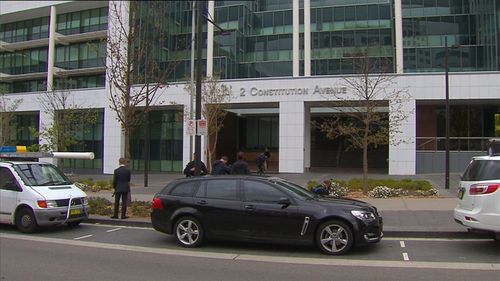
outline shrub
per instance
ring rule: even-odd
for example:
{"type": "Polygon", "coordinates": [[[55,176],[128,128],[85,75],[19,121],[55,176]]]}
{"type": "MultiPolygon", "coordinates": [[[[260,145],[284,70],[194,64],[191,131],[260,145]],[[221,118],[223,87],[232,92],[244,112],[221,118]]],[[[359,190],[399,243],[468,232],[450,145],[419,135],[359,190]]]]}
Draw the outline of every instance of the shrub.
{"type": "Polygon", "coordinates": [[[90,207],[90,213],[92,214],[106,216],[111,215],[113,212],[113,208],[112,203],[108,200],[104,198],[100,197],[87,197],[88,202],[90,207]]]}
{"type": "Polygon", "coordinates": [[[318,182],[314,180],[309,180],[311,181],[308,181],[307,185],[307,189],[310,191],[314,190],[312,189],[318,186],[319,184],[318,182]]]}
{"type": "Polygon", "coordinates": [[[343,186],[339,183],[335,181],[331,181],[330,184],[329,191],[329,195],[332,197],[336,198],[340,198],[344,197],[348,194],[349,190],[347,187],[343,186]]]}
{"type": "Polygon", "coordinates": [[[133,215],[139,217],[149,217],[151,213],[152,209],[151,202],[143,201],[133,201],[131,204],[130,208],[133,215]]]}
{"type": "Polygon", "coordinates": [[[372,189],[369,193],[370,196],[376,198],[381,198],[396,197],[401,195],[402,191],[402,189],[396,189],[385,186],[378,186],[372,189]]]}

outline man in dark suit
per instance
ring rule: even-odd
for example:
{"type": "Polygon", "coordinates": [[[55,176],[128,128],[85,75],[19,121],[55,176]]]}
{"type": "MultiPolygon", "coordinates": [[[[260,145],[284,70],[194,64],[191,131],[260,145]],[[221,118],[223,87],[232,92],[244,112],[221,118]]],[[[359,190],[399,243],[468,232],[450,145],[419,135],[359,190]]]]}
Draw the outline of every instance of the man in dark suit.
{"type": "Polygon", "coordinates": [[[244,162],[244,156],[243,152],[238,152],[237,156],[237,160],[232,166],[231,174],[250,174],[250,172],[248,164],[245,160],[244,162]]]}
{"type": "Polygon", "coordinates": [[[115,191],[115,195],[114,214],[111,218],[118,219],[119,202],[121,197],[122,204],[121,215],[121,219],[127,219],[128,217],[126,215],[128,199],[128,195],[130,191],[130,187],[131,173],[130,169],[125,166],[127,162],[125,158],[119,158],[119,165],[121,166],[114,170],[113,183],[113,187],[115,191]]]}

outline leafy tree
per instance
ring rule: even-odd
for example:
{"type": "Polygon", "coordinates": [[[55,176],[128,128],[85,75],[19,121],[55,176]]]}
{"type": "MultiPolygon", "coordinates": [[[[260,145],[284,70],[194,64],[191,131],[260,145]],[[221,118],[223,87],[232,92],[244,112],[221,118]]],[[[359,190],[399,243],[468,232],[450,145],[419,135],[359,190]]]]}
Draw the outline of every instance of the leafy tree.
{"type": "Polygon", "coordinates": [[[67,151],[73,145],[81,144],[81,136],[88,130],[89,126],[97,122],[98,113],[95,109],[87,108],[83,105],[76,103],[71,92],[67,90],[62,91],[52,92],[50,91],[41,93],[38,99],[43,112],[49,116],[49,122],[42,123],[41,127],[39,132],[34,132],[40,139],[45,141],[39,146],[39,151],[54,151],[63,152],[67,151]]]}
{"type": "Polygon", "coordinates": [[[23,100],[21,99],[13,99],[7,97],[5,89],[2,87],[0,87],[0,146],[9,145],[11,141],[11,138],[13,126],[12,125],[16,118],[15,112],[23,100]]]}
{"type": "Polygon", "coordinates": [[[395,76],[388,73],[390,63],[380,59],[368,58],[364,52],[358,56],[355,64],[357,75],[347,76],[342,78],[341,86],[345,87],[347,91],[334,91],[331,100],[335,100],[342,113],[315,124],[328,138],[333,139],[343,136],[349,138],[348,149],[363,149],[363,192],[368,193],[368,149],[372,146],[391,144],[396,145],[410,140],[398,137],[402,131],[400,126],[413,113],[403,110],[404,103],[409,100],[410,95],[406,89],[396,89],[395,76]],[[389,108],[389,113],[386,112],[383,108],[389,108]]]}

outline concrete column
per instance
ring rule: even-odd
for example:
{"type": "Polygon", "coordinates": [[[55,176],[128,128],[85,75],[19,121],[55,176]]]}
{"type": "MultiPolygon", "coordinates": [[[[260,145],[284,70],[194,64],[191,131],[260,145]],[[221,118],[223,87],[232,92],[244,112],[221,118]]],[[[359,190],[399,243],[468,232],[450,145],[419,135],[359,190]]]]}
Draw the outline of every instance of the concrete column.
{"type": "Polygon", "coordinates": [[[310,0],[304,0],[304,76],[311,76],[311,35],[310,4],[310,0]]]}
{"type": "Polygon", "coordinates": [[[402,11],[402,7],[401,0],[395,0],[394,3],[395,26],[395,49],[396,69],[396,73],[400,74],[404,72],[404,68],[403,61],[404,63],[403,50],[403,34],[402,11]]]}
{"type": "Polygon", "coordinates": [[[304,121],[304,101],[280,101],[279,116],[279,172],[296,173],[304,173],[304,121]]]}
{"type": "MultiPolygon", "coordinates": [[[[207,22],[207,33],[208,31],[207,38],[207,70],[206,68],[207,77],[211,77],[213,74],[213,64],[214,42],[214,25],[209,22],[207,22]]],[[[209,14],[213,17],[215,17],[214,1],[208,1],[208,10],[209,14]]]]}
{"type": "Polygon", "coordinates": [[[108,107],[105,107],[104,112],[104,134],[103,139],[104,143],[103,162],[103,174],[112,174],[114,170],[118,164],[118,159],[124,155],[124,138],[120,122],[116,118],[116,112],[112,110],[108,107]]]}
{"type": "Polygon", "coordinates": [[[293,77],[298,77],[300,72],[299,65],[300,60],[299,43],[299,32],[300,28],[299,15],[299,0],[293,0],[293,52],[292,50],[293,56],[293,77]]]}
{"type": "Polygon", "coordinates": [[[304,119],[304,165],[305,171],[309,170],[311,166],[311,114],[311,110],[310,106],[305,106],[304,119]]]}
{"type": "Polygon", "coordinates": [[[55,6],[51,6],[50,14],[49,35],[48,58],[47,65],[47,86],[46,91],[49,92],[53,91],[54,87],[53,86],[54,66],[55,56],[55,43],[56,37],[55,33],[56,29],[56,21],[57,15],[55,6]]]}
{"type": "MultiPolygon", "coordinates": [[[[414,175],[416,172],[416,145],[415,141],[416,137],[416,116],[415,112],[416,104],[416,100],[412,99],[404,103],[402,109],[408,117],[401,125],[397,133],[392,130],[390,138],[397,141],[405,141],[398,144],[391,142],[389,146],[389,175],[414,175]]],[[[394,104],[390,102],[389,105],[389,118],[392,118],[392,114],[394,111],[394,104]]]]}

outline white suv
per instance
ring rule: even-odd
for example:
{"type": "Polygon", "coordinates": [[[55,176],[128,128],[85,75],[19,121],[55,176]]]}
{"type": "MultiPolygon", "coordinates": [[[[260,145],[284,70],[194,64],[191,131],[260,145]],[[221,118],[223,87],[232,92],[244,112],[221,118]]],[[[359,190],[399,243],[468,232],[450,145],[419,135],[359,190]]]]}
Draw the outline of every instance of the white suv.
{"type": "Polygon", "coordinates": [[[465,171],[461,179],[460,184],[458,197],[459,197],[458,205],[454,210],[454,215],[455,221],[473,230],[481,230],[491,232],[495,234],[495,239],[500,241],[500,156],[494,155],[488,156],[474,157],[465,171]]]}

